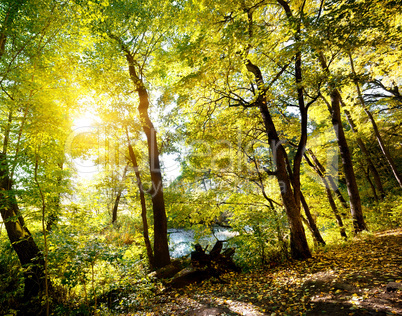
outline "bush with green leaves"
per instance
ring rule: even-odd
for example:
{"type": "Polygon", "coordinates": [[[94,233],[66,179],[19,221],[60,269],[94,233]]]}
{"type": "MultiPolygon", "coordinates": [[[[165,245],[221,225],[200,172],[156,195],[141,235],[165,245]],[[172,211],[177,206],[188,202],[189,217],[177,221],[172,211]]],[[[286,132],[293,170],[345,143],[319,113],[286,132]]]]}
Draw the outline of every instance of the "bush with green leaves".
{"type": "Polygon", "coordinates": [[[375,231],[380,230],[401,227],[402,223],[402,195],[390,194],[384,200],[377,204],[371,207],[366,207],[365,213],[367,216],[370,229],[375,231]]]}
{"type": "Polygon", "coordinates": [[[232,217],[230,223],[237,235],[230,241],[229,245],[236,248],[235,258],[236,263],[245,270],[263,266],[280,262],[286,255],[286,238],[285,234],[287,223],[284,215],[280,209],[273,210],[267,207],[262,207],[258,208],[250,207],[239,212],[234,212],[232,217]]]}
{"type": "Polygon", "coordinates": [[[4,315],[7,314],[13,314],[13,310],[17,308],[19,298],[22,298],[23,294],[24,286],[22,270],[17,257],[5,233],[0,238],[0,251],[1,255],[0,258],[0,314],[4,315]]]}

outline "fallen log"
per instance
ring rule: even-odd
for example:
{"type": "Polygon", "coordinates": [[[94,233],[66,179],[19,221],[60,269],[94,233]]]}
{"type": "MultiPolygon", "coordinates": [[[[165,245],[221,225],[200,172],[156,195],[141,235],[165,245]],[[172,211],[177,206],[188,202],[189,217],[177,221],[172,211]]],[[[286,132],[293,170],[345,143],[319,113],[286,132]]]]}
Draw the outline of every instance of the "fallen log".
{"type": "Polygon", "coordinates": [[[184,263],[179,260],[173,260],[170,264],[157,270],[150,273],[149,276],[154,277],[158,279],[166,279],[170,278],[174,276],[183,269],[183,264],[184,263]]]}
{"type": "Polygon", "coordinates": [[[218,240],[215,244],[211,251],[207,254],[200,244],[195,245],[195,250],[191,254],[191,265],[177,273],[168,284],[168,287],[177,288],[181,288],[194,283],[198,283],[208,279],[214,277],[221,281],[219,276],[222,274],[231,271],[237,271],[241,270],[237,267],[232,258],[235,252],[234,248],[228,248],[222,252],[223,246],[223,242],[218,240]]]}

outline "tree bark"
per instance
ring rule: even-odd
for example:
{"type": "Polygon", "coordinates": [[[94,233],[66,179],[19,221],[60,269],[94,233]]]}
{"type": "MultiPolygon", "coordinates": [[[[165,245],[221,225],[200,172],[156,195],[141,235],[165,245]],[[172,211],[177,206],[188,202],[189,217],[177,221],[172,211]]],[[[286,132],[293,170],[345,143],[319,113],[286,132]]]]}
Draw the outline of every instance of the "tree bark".
{"type": "Polygon", "coordinates": [[[50,213],[47,218],[46,223],[46,231],[49,232],[53,229],[54,226],[56,226],[59,218],[60,214],[61,199],[62,195],[60,192],[60,188],[62,187],[63,177],[63,168],[64,164],[63,161],[62,161],[57,164],[60,169],[59,168],[59,173],[57,176],[57,193],[52,200],[50,213]]]}
{"type": "Polygon", "coordinates": [[[293,193],[291,179],[287,172],[286,157],[286,152],[280,140],[267,106],[267,100],[265,92],[262,88],[264,85],[263,77],[259,68],[248,60],[246,64],[248,71],[254,75],[258,89],[258,97],[255,103],[258,105],[268,138],[273,155],[273,160],[276,167],[276,171],[275,174],[281,189],[281,194],[290,227],[290,238],[291,256],[295,259],[306,259],[311,257],[311,255],[305,234],[305,231],[301,220],[300,205],[296,203],[295,195],[293,193]]]}
{"type": "Polygon", "coordinates": [[[143,227],[143,234],[144,242],[146,247],[147,255],[149,263],[151,270],[155,270],[154,263],[154,256],[152,248],[149,237],[149,231],[147,219],[147,212],[146,205],[145,196],[142,183],[140,174],[136,157],[135,153],[133,149],[128,135],[128,131],[126,129],[129,152],[130,159],[132,163],[136,177],[138,189],[139,189],[141,208],[141,215],[143,227]]]}
{"type": "MultiPolygon", "coordinates": [[[[349,209],[347,201],[346,201],[335,182],[332,176],[333,175],[328,174],[326,177],[327,177],[331,190],[334,191],[334,192],[342,206],[345,210],[349,209]]],[[[325,178],[326,170],[311,150],[310,148],[308,151],[314,163],[317,168],[322,174],[324,178],[325,178]]]]}
{"type": "MultiPolygon", "coordinates": [[[[313,168],[320,177],[322,180],[325,187],[326,194],[333,213],[339,227],[341,236],[345,238],[346,240],[347,236],[343,222],[341,216],[340,216],[334,200],[332,196],[331,190],[328,182],[324,174],[319,168],[318,166],[313,164],[308,157],[306,153],[305,156],[304,154],[305,159],[311,168],[313,168]]],[[[308,152],[312,153],[310,149],[308,152]]]]}
{"type": "Polygon", "coordinates": [[[372,190],[375,201],[378,203],[379,201],[377,194],[376,189],[372,181],[371,182],[370,174],[370,170],[368,167],[367,172],[363,166],[363,170],[366,178],[372,190]]]}
{"type": "Polygon", "coordinates": [[[301,197],[301,202],[306,216],[308,224],[311,230],[313,237],[317,243],[321,244],[322,245],[327,245],[322,237],[314,219],[311,214],[309,207],[305,199],[303,194],[301,192],[300,199],[301,197]]]}
{"type": "Polygon", "coordinates": [[[155,268],[160,268],[169,264],[170,260],[167,232],[167,220],[164,201],[162,177],[159,159],[159,152],[156,137],[156,131],[148,115],[149,101],[148,93],[143,82],[136,72],[134,59],[131,53],[126,51],[126,57],[128,64],[130,76],[139,97],[139,102],[138,111],[143,130],[147,138],[149,161],[152,187],[149,193],[151,194],[153,206],[154,224],[154,264],[155,268]]]}
{"type": "Polygon", "coordinates": [[[353,221],[353,226],[356,234],[357,233],[367,229],[363,216],[363,213],[361,205],[360,195],[358,189],[352,161],[348,145],[345,137],[340,114],[340,102],[341,98],[337,89],[333,89],[330,93],[332,111],[331,116],[333,125],[336,133],[338,144],[340,150],[345,176],[347,189],[350,201],[350,208],[353,221]]]}
{"type": "Polygon", "coordinates": [[[379,132],[379,130],[377,124],[374,119],[373,116],[370,111],[366,108],[364,108],[364,110],[370,121],[373,127],[373,130],[380,147],[383,153],[383,154],[387,161],[394,175],[394,176],[398,183],[400,188],[402,188],[402,179],[393,160],[393,159],[383,141],[382,137],[379,132]]]}
{"type": "MultiPolygon", "coordinates": [[[[121,185],[118,189],[117,195],[116,196],[114,205],[112,211],[112,224],[114,224],[117,220],[117,216],[118,208],[121,197],[123,191],[123,187],[121,185]]],[[[128,164],[127,164],[124,169],[121,182],[124,182],[126,177],[126,175],[128,168],[128,164]]]]}
{"type": "MultiPolygon", "coordinates": [[[[344,132],[343,126],[342,124],[340,111],[341,97],[339,92],[335,87],[331,87],[330,95],[331,101],[330,111],[332,124],[334,128],[341,155],[345,176],[347,189],[350,203],[350,209],[353,221],[354,232],[357,233],[367,229],[366,223],[365,223],[362,210],[360,196],[358,189],[352,161],[349,149],[344,132]]],[[[329,71],[323,52],[319,53],[319,61],[324,72],[328,75],[329,71]]]]}
{"type": "Polygon", "coordinates": [[[8,174],[9,171],[5,153],[0,153],[0,212],[10,241],[18,257],[21,264],[24,268],[24,298],[27,302],[32,298],[36,297],[45,290],[45,284],[44,261],[42,254],[25,224],[19,210],[15,195],[12,189],[12,183],[8,174]]]}

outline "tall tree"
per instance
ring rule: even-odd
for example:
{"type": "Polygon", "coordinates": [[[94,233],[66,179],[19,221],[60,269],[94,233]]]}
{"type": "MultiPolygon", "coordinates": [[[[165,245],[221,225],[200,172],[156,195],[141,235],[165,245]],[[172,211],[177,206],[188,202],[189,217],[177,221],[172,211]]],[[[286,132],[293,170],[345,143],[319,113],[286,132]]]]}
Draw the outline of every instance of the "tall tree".
{"type": "Polygon", "coordinates": [[[132,2],[115,0],[108,3],[89,3],[84,6],[86,11],[81,14],[88,17],[93,37],[98,39],[97,49],[100,56],[114,55],[118,57],[119,62],[123,62],[119,56],[124,56],[124,67],[128,68],[128,77],[138,98],[138,117],[148,143],[148,156],[152,187],[150,191],[153,206],[154,222],[154,268],[160,268],[170,263],[167,234],[167,221],[164,198],[161,168],[159,157],[160,155],[157,140],[157,134],[149,113],[150,102],[149,89],[146,84],[146,79],[153,80],[151,75],[155,56],[161,45],[169,28],[169,2],[132,2]]]}
{"type": "Polygon", "coordinates": [[[170,263],[167,235],[167,222],[163,192],[163,186],[160,161],[159,160],[159,151],[157,143],[156,131],[149,117],[148,111],[149,105],[149,98],[147,90],[142,80],[138,75],[135,69],[135,63],[132,53],[127,50],[123,47],[128,64],[130,77],[138,94],[140,100],[138,110],[143,129],[147,137],[149,162],[152,185],[150,193],[152,197],[153,210],[154,216],[154,264],[157,269],[170,263]]]}
{"type": "MultiPolygon", "coordinates": [[[[357,184],[349,147],[347,142],[345,136],[340,113],[340,108],[341,96],[336,88],[332,87],[330,92],[331,102],[331,117],[337,138],[342,160],[348,193],[349,197],[351,214],[353,219],[353,224],[355,232],[357,233],[368,229],[364,220],[360,197],[357,184]]],[[[323,64],[323,68],[326,69],[325,64],[323,64]]]]}
{"type": "MultiPolygon", "coordinates": [[[[38,207],[43,210],[41,217],[43,225],[48,217],[46,204],[55,209],[60,194],[65,188],[65,174],[59,171],[64,159],[64,140],[69,127],[66,121],[68,113],[69,88],[61,89],[62,83],[69,75],[69,66],[66,62],[71,56],[65,50],[60,34],[68,13],[68,6],[64,3],[41,1],[6,1],[0,7],[0,15],[3,20],[0,37],[0,83],[1,87],[0,98],[1,117],[6,113],[6,124],[1,126],[2,134],[0,160],[1,165],[0,174],[1,193],[0,202],[0,211],[11,243],[24,269],[24,297],[26,301],[41,298],[46,287],[46,282],[44,270],[45,264],[43,255],[28,228],[24,218],[30,207],[38,207]],[[63,74],[57,73],[57,67],[65,67],[63,74]],[[24,203],[24,210],[18,206],[20,202],[24,203]]],[[[41,303],[28,304],[26,313],[39,314],[43,312],[41,303]]]]}
{"type": "MultiPolygon", "coordinates": [[[[188,60],[197,60],[197,70],[195,76],[204,82],[205,94],[200,96],[200,100],[207,100],[204,105],[211,104],[219,105],[224,101],[231,106],[240,106],[245,108],[256,107],[259,111],[262,126],[271,148],[275,170],[270,170],[268,173],[276,176],[285,209],[287,213],[291,234],[291,251],[293,258],[304,259],[311,256],[300,214],[300,170],[302,154],[307,138],[307,130],[308,122],[307,111],[312,102],[305,103],[304,99],[300,42],[293,48],[285,52],[280,49],[281,45],[275,45],[271,40],[272,35],[261,26],[266,22],[264,13],[277,10],[277,7],[267,6],[262,3],[246,4],[238,1],[234,7],[219,3],[218,10],[209,12],[208,18],[204,18],[204,22],[211,26],[211,39],[209,43],[205,34],[200,35],[191,43],[185,43],[189,39],[184,37],[182,46],[188,48],[188,60]],[[295,155],[292,154],[293,164],[289,164],[289,158],[271,113],[271,109],[276,106],[272,96],[275,89],[282,84],[285,85],[290,99],[296,102],[300,115],[300,131],[298,137],[298,148],[295,155]],[[284,61],[279,65],[274,61],[280,53],[284,54],[284,61]],[[195,46],[202,51],[198,59],[194,58],[195,46]],[[224,54],[216,49],[212,50],[208,47],[219,47],[224,49],[224,54]],[[265,82],[265,78],[268,73],[272,78],[269,82],[265,82]],[[294,71],[290,71],[290,64],[294,64],[294,71]],[[261,38],[265,39],[268,43],[262,43],[261,38]],[[267,47],[274,50],[271,53],[267,47]],[[243,71],[245,65],[247,72],[243,71]],[[287,79],[278,80],[283,77],[287,79]],[[292,84],[288,82],[293,79],[292,84]]],[[[286,33],[286,37],[298,42],[298,37],[291,35],[298,32],[298,23],[292,24],[293,17],[287,15],[289,7],[282,3],[286,8],[284,15],[289,19],[289,23],[283,20],[283,16],[276,18],[270,15],[278,29],[286,33]]],[[[214,111],[212,110],[208,119],[212,119],[214,111]]],[[[195,77],[188,76],[189,81],[195,77]]],[[[313,96],[310,101],[316,100],[313,96]]]]}
{"type": "Polygon", "coordinates": [[[0,184],[1,188],[0,205],[0,212],[4,222],[11,243],[18,256],[21,264],[25,268],[24,276],[25,282],[24,293],[24,297],[27,301],[41,293],[45,289],[44,274],[44,262],[43,257],[30,232],[26,226],[18,205],[16,194],[13,187],[13,178],[15,167],[17,163],[16,158],[19,148],[15,148],[15,153],[13,161],[8,157],[13,143],[12,127],[18,114],[17,108],[22,106],[24,114],[22,118],[17,137],[19,143],[24,130],[28,112],[28,104],[19,104],[18,96],[13,95],[13,86],[19,83],[15,75],[10,68],[19,68],[17,59],[29,56],[29,52],[26,47],[30,41],[37,41],[39,36],[34,36],[25,38],[18,35],[18,33],[31,30],[32,25],[25,25],[20,22],[28,17],[27,12],[23,9],[26,1],[11,1],[1,6],[3,20],[0,37],[0,57],[1,65],[2,103],[7,100],[8,123],[3,128],[2,151],[0,154],[0,184]]]}
{"type": "MultiPolygon", "coordinates": [[[[341,96],[335,81],[329,83],[328,90],[329,88],[330,102],[328,108],[331,114],[331,120],[337,139],[342,161],[350,204],[350,209],[353,220],[354,231],[357,233],[368,229],[364,220],[359,190],[358,189],[357,183],[349,146],[347,142],[341,117],[341,96]]],[[[318,56],[321,67],[326,77],[329,77],[330,73],[329,65],[328,65],[327,60],[323,52],[321,51],[318,56]]]]}
{"type": "Polygon", "coordinates": [[[147,210],[145,198],[144,190],[139,169],[139,166],[137,161],[137,157],[131,144],[130,138],[129,137],[128,130],[126,130],[126,133],[129,153],[129,157],[135,172],[136,180],[140,196],[141,212],[141,216],[143,228],[143,235],[144,241],[146,248],[148,259],[151,269],[154,269],[155,265],[154,264],[154,255],[152,247],[150,241],[149,236],[149,232],[147,216],[147,210]]]}
{"type": "MultiPolygon", "coordinates": [[[[275,175],[281,188],[282,199],[286,210],[289,222],[291,234],[291,249],[292,257],[296,259],[304,259],[311,256],[305,236],[305,232],[302,223],[300,213],[300,200],[297,204],[292,187],[292,182],[287,170],[287,154],[280,140],[273,121],[268,109],[267,104],[266,92],[262,91],[258,91],[258,98],[257,96],[256,104],[260,110],[273,154],[276,169],[275,171],[275,175]]],[[[246,67],[255,77],[257,87],[264,87],[264,82],[261,71],[257,66],[248,61],[247,62],[246,67]]],[[[296,187],[294,190],[301,189],[296,187]]]]}

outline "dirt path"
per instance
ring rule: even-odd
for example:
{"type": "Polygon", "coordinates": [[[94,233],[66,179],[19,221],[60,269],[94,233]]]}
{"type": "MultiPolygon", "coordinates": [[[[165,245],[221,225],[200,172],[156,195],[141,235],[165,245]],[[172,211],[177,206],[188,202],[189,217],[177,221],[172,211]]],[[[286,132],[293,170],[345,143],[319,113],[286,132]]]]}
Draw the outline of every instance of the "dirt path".
{"type": "Polygon", "coordinates": [[[192,286],[179,291],[174,291],[157,296],[144,303],[144,308],[131,315],[191,315],[195,316],[232,315],[247,315],[251,316],[268,315],[386,315],[402,315],[402,291],[388,292],[385,286],[390,282],[402,283],[402,228],[363,237],[338,248],[315,253],[314,258],[301,262],[294,262],[284,266],[276,267],[274,270],[240,274],[228,274],[222,278],[228,282],[224,284],[211,280],[196,286],[192,286]]]}

